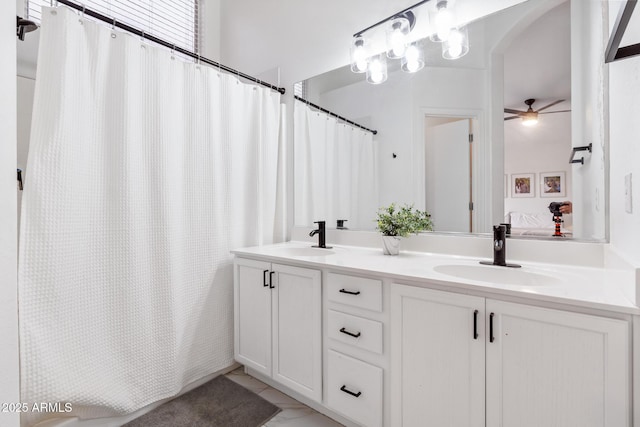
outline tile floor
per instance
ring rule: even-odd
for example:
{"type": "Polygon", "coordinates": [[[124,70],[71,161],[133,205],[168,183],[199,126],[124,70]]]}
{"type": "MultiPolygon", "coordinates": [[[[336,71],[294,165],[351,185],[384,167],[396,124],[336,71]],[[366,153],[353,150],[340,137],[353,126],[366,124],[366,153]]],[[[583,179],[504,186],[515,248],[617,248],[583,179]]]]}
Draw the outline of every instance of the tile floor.
{"type": "Polygon", "coordinates": [[[244,373],[244,368],[242,367],[227,374],[226,377],[252,391],[283,410],[262,427],[343,427],[341,424],[323,415],[279,391],[256,379],[244,373]]]}

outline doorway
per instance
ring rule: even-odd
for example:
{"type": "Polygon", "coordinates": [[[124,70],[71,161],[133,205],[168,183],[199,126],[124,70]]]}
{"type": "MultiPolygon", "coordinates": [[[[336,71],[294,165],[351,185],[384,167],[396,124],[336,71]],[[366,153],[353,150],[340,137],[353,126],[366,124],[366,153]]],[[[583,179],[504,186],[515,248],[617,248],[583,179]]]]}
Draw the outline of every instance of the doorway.
{"type": "Polygon", "coordinates": [[[434,230],[438,231],[471,233],[476,231],[476,218],[474,202],[474,131],[477,127],[477,119],[473,117],[432,116],[425,115],[425,200],[426,210],[431,214],[434,225],[434,230]]]}

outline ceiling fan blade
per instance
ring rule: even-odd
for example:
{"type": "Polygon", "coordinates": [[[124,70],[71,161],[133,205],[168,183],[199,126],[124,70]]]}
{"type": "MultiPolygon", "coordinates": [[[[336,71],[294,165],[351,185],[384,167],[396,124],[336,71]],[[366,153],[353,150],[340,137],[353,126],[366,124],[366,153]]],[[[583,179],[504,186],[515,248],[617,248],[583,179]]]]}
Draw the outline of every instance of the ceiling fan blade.
{"type": "Polygon", "coordinates": [[[549,108],[560,103],[565,101],[563,98],[562,100],[558,100],[547,105],[537,110],[537,112],[539,112],[549,108]]]}
{"type": "Polygon", "coordinates": [[[521,118],[518,116],[511,116],[513,117],[508,117],[504,118],[504,121],[516,119],[521,118]]]}
{"type": "Polygon", "coordinates": [[[525,114],[525,111],[522,111],[513,109],[505,108],[504,111],[505,113],[516,114],[525,114]]]}
{"type": "Polygon", "coordinates": [[[560,110],[556,111],[548,112],[538,113],[541,114],[549,114],[556,113],[571,112],[571,110],[560,110]]]}

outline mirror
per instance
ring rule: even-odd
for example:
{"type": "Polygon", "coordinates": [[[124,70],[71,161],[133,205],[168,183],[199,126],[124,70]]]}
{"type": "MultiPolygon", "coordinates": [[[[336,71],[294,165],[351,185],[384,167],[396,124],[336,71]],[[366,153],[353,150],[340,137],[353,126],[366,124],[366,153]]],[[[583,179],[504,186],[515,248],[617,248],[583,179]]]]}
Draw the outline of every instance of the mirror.
{"type": "Polygon", "coordinates": [[[512,236],[603,241],[607,238],[605,177],[606,173],[606,72],[602,57],[607,41],[608,16],[595,2],[544,0],[521,3],[467,24],[470,52],[456,61],[442,59],[440,44],[426,39],[420,42],[425,52],[425,68],[413,74],[403,72],[398,61],[389,60],[388,79],[378,86],[365,82],[362,74],[351,73],[349,65],[298,83],[295,89],[301,100],[295,102],[294,136],[295,152],[295,225],[306,226],[320,219],[335,227],[337,219],[348,219],[347,228],[374,230],[377,207],[406,203],[431,212],[436,232],[488,233],[492,224],[511,222],[512,236]],[[572,212],[556,217],[549,208],[551,202],[571,202],[572,212]],[[533,112],[539,112],[537,125],[528,127],[522,125],[529,98],[533,112]],[[335,115],[377,132],[377,134],[349,125],[335,115]],[[555,237],[555,216],[560,222],[562,237],[555,237]],[[572,151],[591,144],[591,151],[572,151]],[[579,159],[583,163],[570,163],[570,158],[579,159]],[[332,112],[318,111],[312,104],[332,112]]]}

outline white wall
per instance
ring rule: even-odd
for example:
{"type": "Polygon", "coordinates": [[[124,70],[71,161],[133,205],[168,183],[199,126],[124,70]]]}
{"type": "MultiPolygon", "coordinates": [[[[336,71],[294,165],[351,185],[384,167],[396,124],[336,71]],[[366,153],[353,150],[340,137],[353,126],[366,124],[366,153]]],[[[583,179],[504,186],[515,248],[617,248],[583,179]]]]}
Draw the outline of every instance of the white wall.
{"type": "Polygon", "coordinates": [[[201,14],[199,31],[202,38],[202,55],[215,61],[219,61],[221,52],[220,34],[221,22],[220,16],[221,0],[200,0],[200,14],[201,14]]]}
{"type": "MultiPolygon", "coordinates": [[[[4,64],[0,68],[0,133],[3,137],[0,146],[0,349],[0,403],[20,402],[19,384],[17,297],[17,251],[16,240],[17,236],[16,219],[16,70],[15,2],[8,2],[4,5],[0,20],[0,55],[4,64]]],[[[0,411],[0,425],[10,427],[19,426],[19,413],[6,413],[0,411]]]]}
{"type": "Polygon", "coordinates": [[[638,117],[640,110],[640,56],[636,56],[609,64],[610,78],[610,187],[610,240],[612,245],[638,265],[640,265],[640,123],[638,117]],[[628,214],[625,210],[624,176],[631,173],[633,177],[633,189],[632,193],[633,207],[633,212],[628,214]]]}
{"type": "Polygon", "coordinates": [[[607,202],[606,187],[608,140],[608,127],[607,92],[609,83],[608,69],[604,64],[603,55],[608,39],[607,25],[608,21],[608,5],[600,0],[571,0],[572,81],[572,123],[573,146],[583,146],[592,143],[594,148],[591,154],[585,154],[585,165],[573,164],[574,235],[592,239],[606,239],[607,202]]]}
{"type": "MultiPolygon", "coordinates": [[[[540,120],[537,125],[530,127],[523,126],[520,119],[505,121],[505,173],[508,177],[508,195],[505,199],[505,213],[512,212],[537,213],[542,212],[548,215],[551,222],[551,214],[548,209],[549,202],[557,201],[573,200],[571,170],[568,160],[571,144],[571,126],[570,113],[560,113],[540,116],[540,120]],[[564,172],[566,177],[566,192],[564,197],[540,197],[542,189],[539,172],[564,172]],[[511,197],[512,174],[521,174],[524,173],[533,173],[535,177],[535,197],[529,198],[515,198],[511,197]]],[[[572,220],[571,216],[565,216],[565,226],[571,225],[572,220]]]]}

